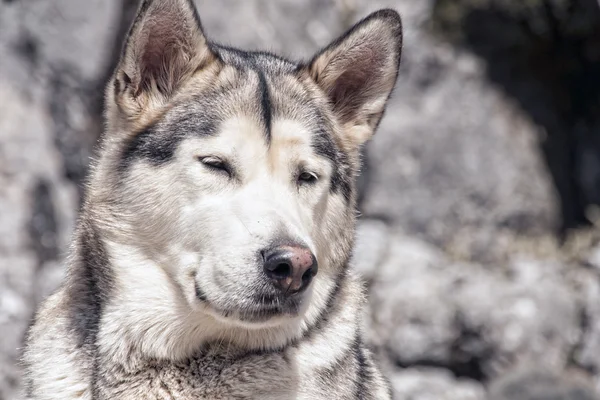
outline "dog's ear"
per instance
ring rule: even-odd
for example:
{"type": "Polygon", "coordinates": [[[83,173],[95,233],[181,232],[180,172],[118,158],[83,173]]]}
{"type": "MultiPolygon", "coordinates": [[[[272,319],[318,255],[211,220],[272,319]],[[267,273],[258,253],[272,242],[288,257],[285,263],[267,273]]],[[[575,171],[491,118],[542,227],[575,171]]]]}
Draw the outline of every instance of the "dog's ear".
{"type": "Polygon", "coordinates": [[[385,9],[373,13],[358,23],[347,32],[317,54],[305,68],[329,98],[335,113],[342,124],[344,133],[343,141],[352,146],[360,146],[372,136],[384,112],[387,101],[396,82],[400,60],[402,43],[402,25],[400,15],[395,10],[385,9]]]}
{"type": "Polygon", "coordinates": [[[200,20],[192,0],[142,0],[137,14],[124,45],[121,58],[114,76],[114,87],[115,101],[121,111],[129,118],[134,118],[146,108],[156,104],[164,104],[193,73],[206,67],[216,59],[210,48],[201,26],[200,20]]]}

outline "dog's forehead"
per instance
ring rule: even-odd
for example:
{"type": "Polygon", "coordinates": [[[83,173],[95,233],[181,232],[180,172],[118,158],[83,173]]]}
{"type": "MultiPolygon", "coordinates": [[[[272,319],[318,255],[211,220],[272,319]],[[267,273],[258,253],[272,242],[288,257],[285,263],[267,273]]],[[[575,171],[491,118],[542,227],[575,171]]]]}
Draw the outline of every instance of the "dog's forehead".
{"type": "Polygon", "coordinates": [[[161,125],[168,131],[187,131],[187,134],[198,134],[219,135],[224,133],[244,135],[250,132],[260,131],[265,145],[270,145],[272,141],[279,141],[293,139],[302,139],[307,143],[313,143],[313,136],[329,134],[332,128],[324,116],[325,110],[321,109],[317,100],[313,95],[293,73],[271,73],[257,68],[234,73],[234,82],[230,80],[204,92],[196,94],[177,104],[167,113],[161,125]]]}
{"type": "Polygon", "coordinates": [[[135,159],[144,159],[155,165],[162,165],[170,161],[182,140],[189,138],[215,137],[225,133],[241,135],[250,135],[256,145],[276,151],[283,147],[276,145],[285,139],[302,143],[306,151],[334,162],[338,159],[339,150],[334,139],[331,119],[326,117],[328,112],[327,103],[296,74],[294,69],[274,68],[268,64],[255,63],[244,66],[228,65],[212,86],[196,92],[193,85],[182,93],[161,117],[136,134],[122,151],[120,169],[125,170],[135,159]]]}

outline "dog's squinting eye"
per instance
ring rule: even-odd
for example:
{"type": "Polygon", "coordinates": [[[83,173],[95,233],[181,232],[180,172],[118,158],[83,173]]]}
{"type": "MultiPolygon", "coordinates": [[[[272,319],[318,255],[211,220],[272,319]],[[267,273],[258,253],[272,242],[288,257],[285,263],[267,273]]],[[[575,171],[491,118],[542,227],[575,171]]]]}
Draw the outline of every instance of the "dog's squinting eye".
{"type": "Polygon", "coordinates": [[[231,171],[228,164],[222,160],[218,158],[214,157],[200,157],[199,160],[203,165],[212,170],[218,172],[222,172],[231,175],[231,171]]]}
{"type": "Polygon", "coordinates": [[[298,183],[303,184],[315,184],[318,179],[318,178],[315,174],[308,172],[303,172],[298,175],[298,183]]]}

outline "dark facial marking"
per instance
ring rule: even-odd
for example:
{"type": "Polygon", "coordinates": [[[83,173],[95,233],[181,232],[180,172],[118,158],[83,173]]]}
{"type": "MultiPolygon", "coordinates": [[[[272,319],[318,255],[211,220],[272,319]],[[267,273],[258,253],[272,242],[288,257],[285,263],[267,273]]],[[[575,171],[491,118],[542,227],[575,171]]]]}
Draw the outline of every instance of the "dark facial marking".
{"type": "Polygon", "coordinates": [[[335,165],[338,157],[337,155],[338,151],[336,145],[331,136],[325,129],[319,129],[319,131],[314,134],[312,139],[312,147],[316,154],[327,159],[335,165]]]}
{"type": "Polygon", "coordinates": [[[205,293],[200,287],[198,283],[196,281],[195,286],[195,293],[197,298],[201,301],[205,302],[207,301],[207,297],[205,293]]]}
{"type": "Polygon", "coordinates": [[[347,155],[337,147],[331,135],[327,130],[323,129],[313,135],[312,146],[315,151],[318,155],[328,159],[333,165],[333,172],[331,178],[331,192],[336,193],[340,192],[348,203],[352,195],[352,179],[351,169],[347,159],[347,155]]]}
{"type": "Polygon", "coordinates": [[[135,136],[128,144],[124,150],[122,155],[120,169],[127,170],[134,160],[141,159],[148,160],[153,166],[159,166],[169,161],[172,157],[178,143],[182,139],[180,135],[175,134],[171,135],[161,135],[155,125],[151,126],[135,136]]]}
{"type": "Polygon", "coordinates": [[[271,103],[267,82],[265,76],[263,72],[257,69],[257,71],[259,78],[260,101],[262,114],[262,118],[264,123],[267,143],[270,143],[271,139],[272,108],[271,103]]]}
{"type": "Polygon", "coordinates": [[[269,91],[269,87],[266,76],[292,72],[296,68],[293,63],[269,52],[260,52],[245,51],[220,45],[213,44],[213,49],[221,60],[226,63],[234,66],[241,71],[251,71],[257,74],[259,82],[258,87],[261,116],[264,124],[267,143],[270,143],[271,137],[271,124],[274,111],[269,91]]]}
{"type": "Polygon", "coordinates": [[[143,159],[155,166],[160,166],[172,160],[174,154],[180,142],[187,137],[211,135],[215,135],[218,121],[208,113],[200,115],[196,112],[186,112],[171,121],[162,121],[150,126],[133,137],[125,148],[121,156],[119,168],[120,172],[125,172],[135,160],[143,159]]]}
{"type": "Polygon", "coordinates": [[[337,165],[331,180],[331,190],[335,193],[341,192],[341,193],[347,203],[351,201],[353,190],[353,179],[351,168],[346,154],[340,151],[338,152],[337,165]]]}

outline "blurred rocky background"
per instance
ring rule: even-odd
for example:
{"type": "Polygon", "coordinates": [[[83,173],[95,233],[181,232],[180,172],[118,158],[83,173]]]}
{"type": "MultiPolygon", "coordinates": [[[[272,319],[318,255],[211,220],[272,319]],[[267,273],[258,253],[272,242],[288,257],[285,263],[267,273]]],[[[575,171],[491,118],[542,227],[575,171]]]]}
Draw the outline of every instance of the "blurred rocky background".
{"type": "MultiPolygon", "coordinates": [[[[296,58],[306,58],[368,12],[384,6],[396,8],[403,15],[405,31],[403,62],[395,95],[374,141],[365,149],[365,170],[361,179],[361,212],[355,265],[370,287],[370,304],[365,327],[400,400],[592,400],[600,397],[600,8],[596,0],[221,0],[197,1],[206,31],[215,40],[248,49],[269,49],[296,58]]],[[[66,253],[93,144],[102,130],[102,88],[120,50],[120,43],[137,5],[134,0],[0,0],[0,400],[20,399],[18,358],[24,334],[36,305],[56,287],[64,273],[61,263],[66,253]]]]}

